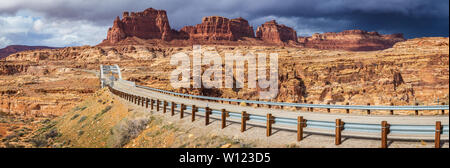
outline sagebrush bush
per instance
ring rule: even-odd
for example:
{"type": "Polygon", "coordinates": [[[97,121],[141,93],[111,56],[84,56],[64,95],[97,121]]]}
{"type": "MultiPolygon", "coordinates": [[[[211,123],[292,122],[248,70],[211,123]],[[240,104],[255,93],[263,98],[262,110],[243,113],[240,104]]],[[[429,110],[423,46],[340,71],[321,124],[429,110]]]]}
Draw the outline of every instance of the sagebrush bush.
{"type": "Polygon", "coordinates": [[[135,138],[143,131],[150,121],[148,118],[144,117],[139,117],[141,118],[129,119],[130,120],[126,119],[123,120],[113,128],[112,128],[110,137],[108,139],[107,146],[110,147],[117,148],[122,147],[128,143],[131,140],[135,138]]]}

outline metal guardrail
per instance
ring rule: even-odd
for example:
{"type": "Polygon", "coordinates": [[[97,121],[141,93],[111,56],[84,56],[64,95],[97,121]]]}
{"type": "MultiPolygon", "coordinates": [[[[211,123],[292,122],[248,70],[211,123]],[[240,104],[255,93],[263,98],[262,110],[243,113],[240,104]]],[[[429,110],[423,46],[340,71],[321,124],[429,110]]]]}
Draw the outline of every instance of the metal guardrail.
{"type": "MultiPolygon", "coordinates": [[[[337,122],[314,120],[309,120],[305,117],[304,127],[331,131],[332,130],[336,130],[335,136],[337,141],[339,135],[339,144],[340,142],[340,133],[343,129],[350,132],[381,133],[382,146],[386,147],[387,135],[390,133],[406,135],[426,135],[430,136],[434,133],[435,137],[436,147],[440,146],[440,134],[449,135],[449,127],[447,122],[438,129],[438,123],[435,125],[404,125],[396,124],[385,126],[378,124],[356,123],[346,122],[342,124],[342,129],[339,125],[339,132],[338,129],[337,122]],[[388,126],[388,131],[385,130],[388,126]]],[[[340,109],[378,110],[448,110],[449,106],[373,106],[327,105],[306,104],[290,103],[273,102],[244,100],[220,98],[185,94],[173,92],[142,86],[136,85],[136,87],[173,95],[209,100],[252,103],[256,104],[286,106],[319,108],[340,109]]],[[[267,130],[271,129],[271,123],[269,129],[269,121],[273,121],[277,124],[289,126],[297,126],[300,130],[300,123],[298,119],[288,118],[277,116],[273,116],[273,119],[268,116],[264,116],[252,114],[248,114],[247,118],[249,121],[260,122],[267,122],[267,130]]],[[[127,92],[114,89],[114,81],[106,82],[113,93],[126,98],[128,100],[133,102],[132,98],[134,99],[134,103],[136,103],[136,98],[143,98],[141,97],[127,92]]],[[[215,116],[223,115],[221,110],[216,109],[211,109],[210,114],[206,115],[207,110],[206,107],[196,107],[198,113],[202,113],[205,117],[210,115],[215,116]]],[[[236,112],[228,111],[229,118],[240,119],[244,122],[243,117],[241,112],[236,112]]],[[[185,106],[187,110],[192,110],[193,106],[185,106]]],[[[180,109],[181,105],[177,104],[174,109],[180,109]]],[[[164,102],[160,101],[159,106],[164,106],[164,102]]],[[[144,106],[144,99],[139,99],[142,101],[141,105],[144,106]]],[[[167,102],[170,110],[171,107],[171,102],[167,102]]],[[[150,105],[147,98],[146,106],[150,105]]],[[[359,137],[367,137],[362,135],[359,137]]]]}
{"type": "MultiPolygon", "coordinates": [[[[386,134],[386,137],[390,133],[408,135],[428,135],[430,136],[434,134],[437,140],[440,141],[440,134],[449,135],[449,128],[448,124],[442,126],[440,130],[437,130],[437,125],[405,125],[395,124],[389,125],[389,131],[383,131],[383,126],[379,124],[356,123],[346,122],[342,126],[342,130],[353,132],[377,133],[386,134]],[[439,132],[439,140],[437,136],[439,132]]],[[[305,119],[305,127],[310,128],[314,128],[331,131],[337,129],[336,123],[329,121],[311,120],[305,119]]],[[[282,125],[291,126],[298,126],[299,124],[298,119],[288,118],[276,116],[273,116],[274,123],[282,125]]],[[[113,91],[113,93],[124,96],[122,95],[126,94],[132,97],[132,102],[140,101],[142,106],[144,106],[144,100],[142,97],[122,91],[114,89],[110,87],[113,91]]],[[[249,121],[260,122],[267,122],[271,120],[268,116],[264,116],[252,114],[248,114],[247,118],[249,121]]],[[[242,113],[238,112],[227,111],[230,118],[238,119],[242,119],[242,113]]],[[[211,110],[209,115],[214,116],[221,116],[223,111],[215,109],[209,109],[211,110]]],[[[167,102],[159,101],[159,105],[156,107],[161,107],[165,106],[164,103],[166,103],[167,109],[171,109],[172,102],[167,102]]],[[[206,117],[207,107],[196,107],[197,112],[201,113],[206,117]]],[[[177,109],[181,109],[181,104],[176,103],[174,106],[174,112],[177,109]]],[[[184,105],[186,111],[192,111],[193,106],[184,105]]],[[[146,106],[150,105],[147,98],[146,106]]],[[[381,138],[385,142],[388,138],[381,138]]],[[[359,137],[367,137],[362,135],[359,137]]],[[[341,136],[339,131],[339,138],[341,136]]],[[[336,131],[335,135],[338,136],[336,131]]]]}
{"type": "Polygon", "coordinates": [[[252,100],[246,100],[234,99],[222,98],[203,96],[186,94],[173,92],[144,86],[136,85],[136,87],[150,90],[173,95],[189,97],[207,100],[221,101],[225,101],[241,103],[243,102],[247,103],[263,105],[281,106],[300,107],[312,108],[333,109],[341,109],[364,110],[421,110],[419,111],[428,110],[449,110],[449,105],[424,106],[374,106],[352,105],[334,105],[312,104],[291,103],[279,102],[258,101],[252,100]]]}

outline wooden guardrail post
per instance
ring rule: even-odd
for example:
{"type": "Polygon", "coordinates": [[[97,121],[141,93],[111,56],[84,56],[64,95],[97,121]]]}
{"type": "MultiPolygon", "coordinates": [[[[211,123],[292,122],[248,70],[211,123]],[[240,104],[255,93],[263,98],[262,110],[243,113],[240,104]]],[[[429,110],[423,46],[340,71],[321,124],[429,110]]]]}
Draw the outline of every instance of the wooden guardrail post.
{"type": "MultiPolygon", "coordinates": [[[[350,113],[350,109],[346,109],[346,113],[349,114],[350,113]]],[[[349,106],[349,102],[347,102],[346,105],[349,106]]]]}
{"type": "Polygon", "coordinates": [[[227,113],[225,109],[222,109],[221,112],[221,127],[223,130],[226,126],[226,121],[227,113]]]}
{"type": "Polygon", "coordinates": [[[196,110],[197,110],[195,105],[192,105],[192,109],[190,110],[192,110],[191,115],[191,121],[194,122],[195,120],[195,116],[196,110]]]}
{"type": "MultiPolygon", "coordinates": [[[[441,115],[445,115],[445,110],[443,108],[441,111],[441,115]]],[[[441,105],[445,105],[444,101],[443,103],[442,101],[441,105]]]]}
{"type": "Polygon", "coordinates": [[[137,105],[140,106],[141,101],[141,97],[139,95],[137,98],[137,105]]]}
{"type": "MultiPolygon", "coordinates": [[[[331,112],[330,108],[327,108],[327,112],[330,113],[331,112]]],[[[327,105],[330,105],[330,102],[328,102],[327,105]]]]}
{"type": "Polygon", "coordinates": [[[141,97],[141,106],[144,107],[145,98],[143,97],[141,97]]]}
{"type": "Polygon", "coordinates": [[[298,118],[297,133],[297,141],[301,141],[303,138],[303,129],[306,125],[306,123],[304,119],[303,120],[303,116],[298,116],[297,120],[298,118]]]}
{"type": "Polygon", "coordinates": [[[182,104],[180,106],[180,119],[183,119],[184,118],[184,114],[185,106],[186,105],[182,104]]]}
{"type": "MultiPolygon", "coordinates": [[[[368,108],[367,110],[367,115],[370,115],[371,113],[371,112],[368,108]]],[[[370,103],[367,103],[367,106],[370,106],[370,103]]]]}
{"type": "MultiPolygon", "coordinates": [[[[419,111],[417,110],[415,110],[415,114],[416,116],[419,115],[419,111]]],[[[418,106],[420,104],[416,102],[415,105],[416,106],[418,106]]]]}
{"type": "Polygon", "coordinates": [[[164,99],[163,104],[163,113],[166,113],[167,107],[167,103],[164,99]]]}
{"type": "Polygon", "coordinates": [[[435,136],[435,148],[439,148],[441,147],[440,140],[441,135],[442,131],[442,126],[440,121],[436,121],[436,125],[435,136]]]}
{"type": "MultiPolygon", "coordinates": [[[[310,107],[310,111],[313,112],[314,110],[314,108],[312,107],[310,107]]],[[[310,102],[311,106],[313,103],[314,102],[310,102]]]]}
{"type": "Polygon", "coordinates": [[[154,107],[154,100],[152,98],[150,101],[150,107],[152,111],[154,107]]]}
{"type": "Polygon", "coordinates": [[[387,137],[389,133],[389,123],[388,125],[387,121],[382,121],[381,126],[381,148],[387,148],[387,137]]]}
{"type": "Polygon", "coordinates": [[[149,98],[146,98],[145,103],[146,109],[148,109],[149,98]]]}
{"type": "Polygon", "coordinates": [[[174,116],[174,111],[176,106],[174,102],[172,102],[171,105],[171,116],[174,116]]]}
{"type": "Polygon", "coordinates": [[[273,115],[269,113],[268,115],[267,113],[267,122],[266,131],[266,135],[267,137],[271,136],[272,132],[272,124],[276,123],[273,121],[275,121],[273,116],[271,116],[273,115]]]}
{"type": "Polygon", "coordinates": [[[160,107],[159,109],[160,105],[160,101],[161,100],[157,99],[156,104],[156,110],[159,111],[160,107]]]}
{"type": "Polygon", "coordinates": [[[341,143],[341,132],[343,127],[343,123],[342,123],[341,119],[336,119],[335,137],[335,145],[340,145],[341,143]]]}
{"type": "Polygon", "coordinates": [[[246,111],[242,111],[241,116],[241,132],[244,132],[246,129],[246,122],[249,118],[248,113],[246,111]]]}
{"type": "Polygon", "coordinates": [[[210,113],[210,109],[211,108],[207,107],[205,109],[205,125],[209,125],[209,119],[210,113]]]}
{"type": "MultiPolygon", "coordinates": [[[[394,110],[390,110],[390,115],[394,115],[394,110]]],[[[392,106],[394,106],[394,103],[389,104],[392,106]]]]}

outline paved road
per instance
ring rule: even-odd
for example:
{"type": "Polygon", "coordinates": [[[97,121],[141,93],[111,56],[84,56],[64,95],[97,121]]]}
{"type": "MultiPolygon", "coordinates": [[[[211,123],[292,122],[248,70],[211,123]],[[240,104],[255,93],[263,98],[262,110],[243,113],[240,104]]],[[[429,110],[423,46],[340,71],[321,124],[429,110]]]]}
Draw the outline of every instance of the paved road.
{"type": "MultiPolygon", "coordinates": [[[[295,118],[302,116],[308,120],[316,120],[333,122],[337,119],[341,119],[345,123],[355,123],[378,124],[382,121],[386,121],[391,124],[404,125],[434,125],[437,121],[441,121],[444,126],[449,124],[449,116],[368,116],[349,114],[332,114],[301,111],[294,111],[278,109],[261,108],[247,107],[236,105],[217,103],[172,96],[170,95],[131,86],[128,83],[117,81],[114,84],[113,88],[127,93],[155,99],[164,100],[169,102],[182,103],[186,105],[195,105],[198,107],[208,107],[212,109],[225,109],[232,112],[238,112],[245,111],[250,114],[265,116],[267,113],[271,113],[274,117],[295,118]]],[[[389,139],[414,139],[433,140],[435,136],[430,134],[426,135],[416,135],[390,134],[389,139]]],[[[380,138],[380,133],[366,133],[346,131],[345,130],[341,133],[345,136],[353,136],[371,138],[380,138]]],[[[305,132],[312,132],[322,134],[327,134],[334,135],[334,130],[329,130],[305,128],[305,132]]],[[[275,122],[274,127],[286,129],[296,129],[296,126],[291,126],[277,125],[275,122]]],[[[250,124],[265,126],[265,122],[261,122],[249,121],[250,124]]],[[[449,139],[448,135],[442,135],[442,140],[447,140],[449,139]]]]}

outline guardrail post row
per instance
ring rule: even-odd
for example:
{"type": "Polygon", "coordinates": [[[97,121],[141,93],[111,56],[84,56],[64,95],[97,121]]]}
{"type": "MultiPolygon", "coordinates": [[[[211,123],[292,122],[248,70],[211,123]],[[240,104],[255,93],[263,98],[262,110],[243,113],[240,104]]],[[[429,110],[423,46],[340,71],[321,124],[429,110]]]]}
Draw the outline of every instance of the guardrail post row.
{"type": "Polygon", "coordinates": [[[387,137],[389,133],[389,123],[388,125],[387,121],[382,121],[381,126],[381,148],[387,148],[387,137]]]}
{"type": "MultiPolygon", "coordinates": [[[[367,115],[370,115],[371,113],[371,112],[368,108],[367,110],[367,115]]],[[[370,106],[370,103],[367,103],[367,106],[370,106]]]]}
{"type": "Polygon", "coordinates": [[[303,129],[306,124],[304,118],[303,120],[303,116],[298,116],[297,121],[298,122],[297,127],[297,141],[301,141],[303,138],[303,129]]]}
{"type": "Polygon", "coordinates": [[[192,109],[191,120],[193,123],[195,120],[196,106],[194,105],[192,105],[192,109]]]}
{"type": "Polygon", "coordinates": [[[167,107],[167,103],[164,99],[163,104],[163,113],[166,113],[167,107]]]}
{"type": "Polygon", "coordinates": [[[184,111],[186,106],[183,104],[181,104],[180,107],[180,119],[183,119],[184,117],[184,111]]]}
{"type": "Polygon", "coordinates": [[[209,119],[210,113],[210,109],[211,108],[207,107],[205,109],[205,125],[209,125],[209,119]]]}
{"type": "Polygon", "coordinates": [[[441,147],[440,140],[441,135],[442,131],[442,128],[441,121],[436,121],[436,125],[435,136],[435,148],[439,148],[441,147]]]}
{"type": "Polygon", "coordinates": [[[267,137],[271,136],[272,132],[272,125],[274,122],[274,116],[273,118],[272,114],[268,113],[266,117],[267,117],[267,122],[266,131],[266,135],[267,137]]]}
{"type": "Polygon", "coordinates": [[[227,113],[225,109],[222,109],[221,112],[221,127],[223,130],[226,126],[226,121],[227,113]]]}
{"type": "Polygon", "coordinates": [[[176,106],[174,102],[172,102],[171,105],[171,116],[174,116],[174,111],[176,106]]]}
{"type": "MultiPolygon", "coordinates": [[[[416,116],[419,115],[419,111],[417,110],[415,110],[415,114],[416,116]]],[[[418,106],[420,104],[416,102],[415,105],[416,106],[418,106]]]]}
{"type": "Polygon", "coordinates": [[[335,137],[335,145],[340,145],[341,143],[341,133],[343,124],[342,123],[341,119],[336,119],[335,137]]]}
{"type": "Polygon", "coordinates": [[[241,116],[241,132],[244,132],[246,129],[246,121],[249,119],[248,114],[246,111],[242,111],[241,116]]]}

